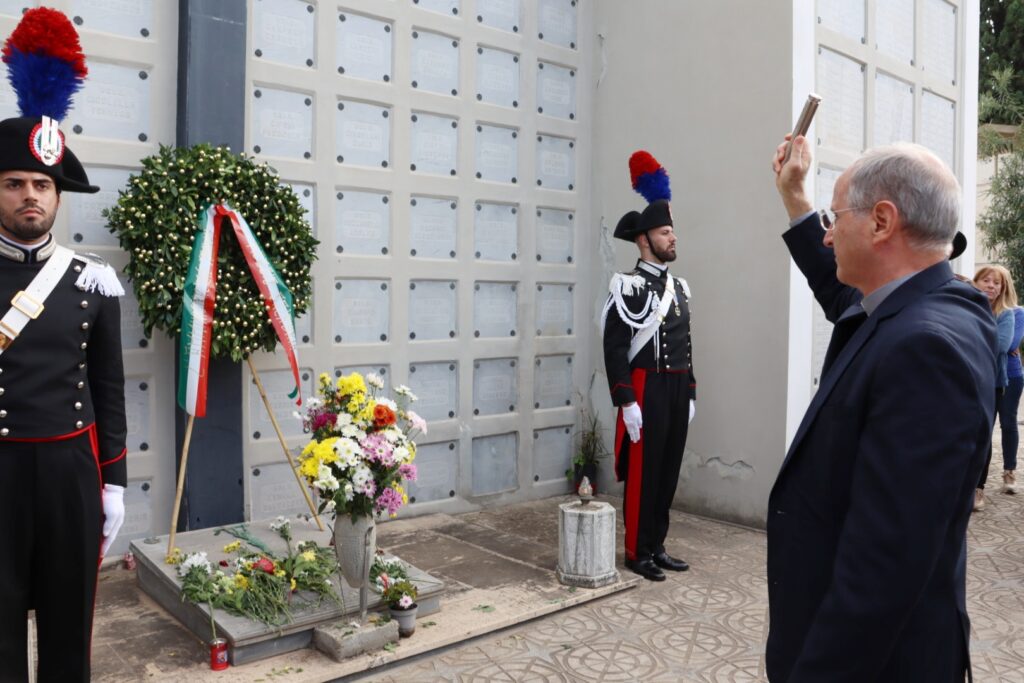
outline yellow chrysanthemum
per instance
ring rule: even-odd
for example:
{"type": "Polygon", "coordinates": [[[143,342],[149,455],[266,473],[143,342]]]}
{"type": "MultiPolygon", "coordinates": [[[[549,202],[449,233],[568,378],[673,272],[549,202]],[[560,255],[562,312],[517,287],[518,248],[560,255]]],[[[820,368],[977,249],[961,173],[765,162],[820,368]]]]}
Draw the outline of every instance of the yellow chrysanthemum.
{"type": "Polygon", "coordinates": [[[319,460],[315,457],[311,456],[303,460],[302,461],[298,469],[301,474],[309,478],[314,479],[318,476],[319,470],[319,460]]]}
{"type": "Polygon", "coordinates": [[[170,554],[166,555],[165,562],[168,564],[175,565],[179,564],[184,560],[182,552],[180,548],[175,547],[170,554]]]}
{"type": "Polygon", "coordinates": [[[338,379],[337,384],[338,391],[341,395],[366,394],[367,388],[364,379],[358,372],[354,372],[348,375],[344,375],[338,379]]]}
{"type": "Polygon", "coordinates": [[[240,549],[241,545],[240,541],[237,540],[226,545],[222,549],[224,553],[232,553],[240,549]]]}
{"type": "Polygon", "coordinates": [[[249,582],[247,577],[241,574],[235,574],[234,581],[235,587],[242,590],[246,590],[249,586],[249,582]]]}
{"type": "MultiPolygon", "coordinates": [[[[337,461],[338,457],[334,449],[334,445],[338,439],[335,437],[330,437],[317,444],[312,450],[312,455],[318,462],[317,469],[320,463],[328,464],[337,461]]],[[[314,470],[313,475],[317,472],[314,470]]]]}
{"type": "Polygon", "coordinates": [[[314,551],[309,550],[301,553],[300,556],[303,560],[311,562],[311,561],[315,560],[316,555],[314,551]]]}
{"type": "Polygon", "coordinates": [[[308,457],[312,453],[313,449],[317,446],[319,442],[314,439],[309,442],[303,449],[299,457],[308,457]]]}
{"type": "Polygon", "coordinates": [[[290,587],[291,591],[295,591],[297,587],[297,584],[295,578],[291,578],[290,581],[290,587]]]}
{"type": "Polygon", "coordinates": [[[282,569],[278,569],[274,571],[274,576],[275,576],[279,578],[285,576],[286,572],[282,569]]]}

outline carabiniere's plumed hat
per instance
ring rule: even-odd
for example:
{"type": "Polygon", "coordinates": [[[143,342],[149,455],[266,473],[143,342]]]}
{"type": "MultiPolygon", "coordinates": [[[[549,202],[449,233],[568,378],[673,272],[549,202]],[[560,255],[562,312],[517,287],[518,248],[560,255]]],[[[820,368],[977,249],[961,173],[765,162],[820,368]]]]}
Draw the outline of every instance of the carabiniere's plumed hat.
{"type": "Polygon", "coordinates": [[[614,237],[632,242],[638,235],[655,228],[673,224],[669,202],[671,198],[670,180],[667,172],[653,156],[646,151],[640,150],[631,155],[629,162],[632,187],[648,201],[648,207],[641,212],[630,211],[621,218],[616,227],[614,237]]]}
{"type": "Polygon", "coordinates": [[[58,126],[71,107],[72,97],[82,86],[87,70],[78,35],[68,18],[59,11],[43,7],[27,10],[3,47],[2,58],[8,69],[8,78],[16,94],[21,117],[0,120],[0,171],[18,170],[37,172],[50,176],[61,191],[95,193],[100,189],[90,184],[82,164],[65,144],[64,136],[58,126]]]}

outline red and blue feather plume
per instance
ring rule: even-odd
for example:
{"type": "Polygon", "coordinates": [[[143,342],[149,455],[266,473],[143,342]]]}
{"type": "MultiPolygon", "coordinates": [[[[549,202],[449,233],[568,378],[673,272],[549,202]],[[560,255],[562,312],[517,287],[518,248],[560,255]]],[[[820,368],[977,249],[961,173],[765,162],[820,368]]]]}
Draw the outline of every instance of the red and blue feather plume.
{"type": "Polygon", "coordinates": [[[49,8],[41,7],[28,10],[7,40],[2,51],[2,60],[8,67],[8,78],[17,96],[19,110],[23,116],[32,117],[48,116],[59,121],[64,119],[72,104],[72,96],[81,89],[87,70],[77,31],[64,14],[49,8]]]}
{"type": "Polygon", "coordinates": [[[632,187],[650,203],[659,200],[671,200],[671,193],[670,180],[666,170],[651,154],[642,149],[633,153],[629,160],[629,164],[632,187]]]}

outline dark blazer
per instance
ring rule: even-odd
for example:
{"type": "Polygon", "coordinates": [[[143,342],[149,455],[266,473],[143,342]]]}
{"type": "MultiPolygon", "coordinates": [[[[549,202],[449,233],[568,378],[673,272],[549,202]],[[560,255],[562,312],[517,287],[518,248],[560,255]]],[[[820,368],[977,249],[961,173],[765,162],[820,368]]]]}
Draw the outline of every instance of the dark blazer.
{"type": "Polygon", "coordinates": [[[821,226],[814,215],[785,234],[786,244],[830,319],[837,320],[822,381],[793,440],[770,495],[767,526],[770,627],[766,653],[767,674],[772,682],[962,682],[967,664],[968,622],[965,600],[966,531],[974,491],[989,443],[994,409],[996,328],[985,296],[955,279],[947,261],[918,273],[889,295],[870,317],[858,314],[860,294],[836,281],[834,254],[821,244],[821,226]]]}

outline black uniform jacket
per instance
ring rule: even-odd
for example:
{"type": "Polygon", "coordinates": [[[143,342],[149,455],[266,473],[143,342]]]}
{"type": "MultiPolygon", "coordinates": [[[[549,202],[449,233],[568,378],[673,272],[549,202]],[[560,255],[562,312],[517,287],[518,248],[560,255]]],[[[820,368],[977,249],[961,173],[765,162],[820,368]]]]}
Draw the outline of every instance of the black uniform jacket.
{"type": "MultiPolygon", "coordinates": [[[[685,372],[689,374],[689,391],[691,400],[696,398],[696,381],[693,374],[688,299],[681,285],[673,278],[675,285],[675,299],[670,306],[657,334],[640,350],[631,363],[628,359],[628,353],[635,330],[620,317],[613,294],[609,296],[603,341],[606,372],[614,406],[620,406],[637,400],[631,378],[634,369],[664,372],[685,372]]],[[[640,318],[634,322],[642,322],[650,311],[657,311],[661,298],[665,291],[667,278],[655,274],[656,269],[642,261],[638,261],[637,268],[626,276],[641,276],[644,284],[631,294],[623,294],[622,300],[627,310],[640,318]]]]}
{"type": "MultiPolygon", "coordinates": [[[[770,627],[766,653],[767,674],[773,683],[796,682],[962,681],[969,628],[965,600],[966,531],[974,491],[990,440],[994,413],[996,327],[985,296],[955,279],[947,260],[919,272],[891,293],[870,316],[842,314],[834,331],[829,353],[833,359],[796,433],[770,495],[767,525],[770,627]]],[[[834,254],[821,244],[822,230],[814,215],[785,234],[790,251],[827,313],[845,301],[860,301],[836,280],[834,254]]]]}
{"type": "MultiPolygon", "coordinates": [[[[124,486],[127,480],[125,457],[126,424],[119,302],[117,298],[80,290],[75,284],[85,263],[76,257],[61,280],[45,301],[43,312],[25,326],[21,333],[0,356],[0,445],[5,440],[28,441],[49,441],[88,431],[94,423],[103,482],[124,486]]],[[[21,263],[0,255],[0,316],[8,310],[10,300],[18,291],[26,288],[43,266],[43,262],[21,263]]]]}

